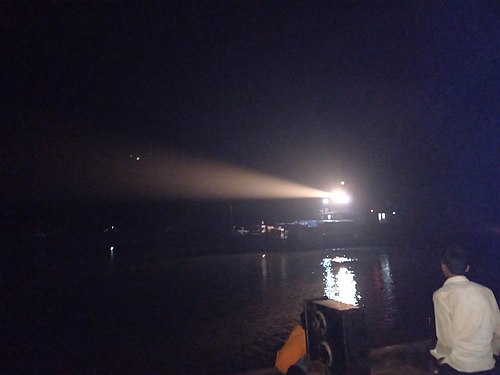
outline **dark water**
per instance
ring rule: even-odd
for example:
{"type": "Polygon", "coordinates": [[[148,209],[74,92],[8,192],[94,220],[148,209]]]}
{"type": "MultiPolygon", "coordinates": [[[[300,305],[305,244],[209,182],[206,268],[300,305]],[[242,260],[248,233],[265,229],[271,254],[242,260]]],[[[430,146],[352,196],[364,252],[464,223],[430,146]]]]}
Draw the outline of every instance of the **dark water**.
{"type": "MultiPolygon", "coordinates": [[[[118,247],[112,252],[107,248],[75,249],[63,246],[67,256],[51,257],[50,249],[21,255],[8,252],[2,257],[1,355],[0,372],[6,374],[232,374],[242,371],[274,366],[275,354],[299,319],[304,299],[325,295],[344,302],[358,304],[366,309],[371,347],[375,347],[429,338],[428,318],[432,315],[432,292],[442,284],[437,254],[430,248],[395,247],[335,248],[271,252],[264,248],[256,248],[254,253],[201,256],[170,257],[164,252],[145,249],[124,252],[118,247]]],[[[479,247],[476,252],[470,277],[491,287],[499,296],[498,251],[495,247],[479,247]]]]}

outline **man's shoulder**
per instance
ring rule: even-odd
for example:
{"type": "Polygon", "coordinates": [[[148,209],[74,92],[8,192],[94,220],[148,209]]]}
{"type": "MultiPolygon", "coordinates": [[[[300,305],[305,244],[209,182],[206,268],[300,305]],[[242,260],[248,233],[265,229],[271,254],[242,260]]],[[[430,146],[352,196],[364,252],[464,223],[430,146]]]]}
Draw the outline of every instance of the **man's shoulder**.
{"type": "Polygon", "coordinates": [[[466,288],[465,289],[466,293],[470,296],[475,295],[479,297],[480,296],[491,305],[494,306],[498,306],[495,296],[492,290],[486,286],[479,283],[473,281],[469,281],[466,288]]]}
{"type": "Polygon", "coordinates": [[[462,293],[466,293],[466,290],[470,288],[476,288],[476,285],[482,287],[482,285],[472,282],[463,276],[456,276],[447,279],[442,286],[433,293],[434,297],[444,296],[450,294],[462,293]]]}
{"type": "Polygon", "coordinates": [[[447,279],[443,285],[439,289],[435,290],[434,295],[446,294],[451,293],[459,293],[462,291],[471,291],[471,289],[479,291],[483,293],[493,295],[493,292],[487,287],[477,282],[469,280],[466,276],[455,276],[454,277],[447,279]]]}
{"type": "Polygon", "coordinates": [[[433,299],[439,298],[449,293],[449,288],[443,285],[443,286],[433,292],[433,299]]]}
{"type": "Polygon", "coordinates": [[[486,286],[481,284],[477,282],[472,281],[468,281],[468,284],[470,288],[474,288],[480,290],[485,293],[493,295],[493,293],[491,289],[486,286]]]}

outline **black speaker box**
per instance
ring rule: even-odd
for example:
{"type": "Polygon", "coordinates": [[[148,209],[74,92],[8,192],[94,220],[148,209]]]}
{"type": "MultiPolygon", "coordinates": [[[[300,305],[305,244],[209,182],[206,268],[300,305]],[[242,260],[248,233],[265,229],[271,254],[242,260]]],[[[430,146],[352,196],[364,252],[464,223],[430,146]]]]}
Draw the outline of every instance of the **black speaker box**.
{"type": "Polygon", "coordinates": [[[306,344],[309,361],[321,361],[328,369],[332,375],[370,375],[368,338],[363,308],[327,299],[305,301],[306,344]]]}

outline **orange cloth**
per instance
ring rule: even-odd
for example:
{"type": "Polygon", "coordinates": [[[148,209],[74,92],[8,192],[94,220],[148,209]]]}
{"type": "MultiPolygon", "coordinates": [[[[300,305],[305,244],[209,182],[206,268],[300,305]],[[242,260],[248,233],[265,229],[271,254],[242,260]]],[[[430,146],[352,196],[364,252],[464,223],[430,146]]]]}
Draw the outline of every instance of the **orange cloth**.
{"type": "Polygon", "coordinates": [[[296,326],[291,333],[288,338],[283,347],[278,351],[276,356],[275,367],[279,369],[281,372],[286,373],[289,367],[297,363],[306,353],[306,342],[305,333],[304,329],[300,326],[296,326]]]}

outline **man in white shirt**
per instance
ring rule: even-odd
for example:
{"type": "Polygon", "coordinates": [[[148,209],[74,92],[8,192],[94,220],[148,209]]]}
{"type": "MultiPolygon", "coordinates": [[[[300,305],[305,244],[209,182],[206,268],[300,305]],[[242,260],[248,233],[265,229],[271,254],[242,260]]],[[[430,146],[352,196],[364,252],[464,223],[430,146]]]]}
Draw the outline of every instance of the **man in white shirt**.
{"type": "Polygon", "coordinates": [[[471,374],[495,374],[495,362],[494,355],[498,355],[500,347],[500,312],[493,293],[489,288],[468,280],[464,275],[469,269],[467,256],[463,248],[451,247],[443,251],[441,255],[441,267],[446,280],[443,286],[434,292],[433,297],[437,341],[436,346],[430,353],[440,362],[440,375],[471,374]]]}

